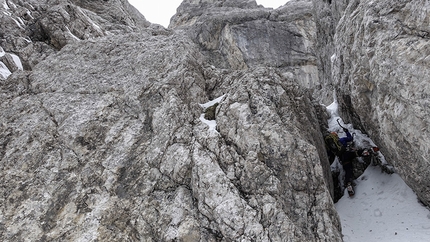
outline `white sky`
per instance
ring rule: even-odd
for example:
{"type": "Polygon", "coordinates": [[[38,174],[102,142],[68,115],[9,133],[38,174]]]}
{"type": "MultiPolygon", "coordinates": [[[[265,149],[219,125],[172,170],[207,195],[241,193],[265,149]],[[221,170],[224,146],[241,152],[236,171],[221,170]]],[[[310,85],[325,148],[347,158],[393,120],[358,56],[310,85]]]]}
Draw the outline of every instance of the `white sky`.
{"type": "MultiPolygon", "coordinates": [[[[156,0],[158,1],[150,0],[128,0],[131,4],[137,8],[145,17],[149,22],[154,23],[160,24],[166,27],[170,24],[170,19],[176,12],[177,7],[182,3],[182,0],[156,0]]],[[[257,0],[256,2],[261,5],[267,8],[276,8],[285,4],[290,0],[257,0]]]]}

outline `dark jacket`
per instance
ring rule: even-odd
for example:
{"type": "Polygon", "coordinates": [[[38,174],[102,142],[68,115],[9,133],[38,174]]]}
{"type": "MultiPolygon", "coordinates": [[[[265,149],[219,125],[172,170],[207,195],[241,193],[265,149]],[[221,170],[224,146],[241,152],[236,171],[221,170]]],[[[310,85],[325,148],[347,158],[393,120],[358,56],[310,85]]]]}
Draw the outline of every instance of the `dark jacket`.
{"type": "Polygon", "coordinates": [[[361,149],[357,150],[345,150],[339,157],[341,163],[345,172],[345,184],[349,184],[348,183],[353,181],[353,175],[354,177],[353,170],[353,159],[355,159],[357,157],[363,156],[363,153],[364,149],[361,149]]]}
{"type": "Polygon", "coordinates": [[[345,147],[347,147],[348,143],[349,142],[353,141],[353,137],[350,133],[349,131],[345,131],[346,135],[346,137],[343,137],[339,139],[339,142],[345,147]]]}
{"type": "Polygon", "coordinates": [[[342,164],[348,163],[353,161],[354,158],[363,156],[363,153],[364,149],[360,149],[358,150],[345,150],[339,157],[340,160],[342,164]]]}

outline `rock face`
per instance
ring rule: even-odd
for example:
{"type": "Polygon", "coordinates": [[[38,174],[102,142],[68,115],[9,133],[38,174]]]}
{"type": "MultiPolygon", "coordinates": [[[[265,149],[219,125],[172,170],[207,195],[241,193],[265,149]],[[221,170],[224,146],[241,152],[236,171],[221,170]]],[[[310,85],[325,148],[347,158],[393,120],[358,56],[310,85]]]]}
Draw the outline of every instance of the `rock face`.
{"type": "MultiPolygon", "coordinates": [[[[268,21],[269,11],[250,3],[249,9],[266,14],[260,24],[257,15],[251,23],[245,18],[247,11],[217,37],[213,48],[205,50],[202,45],[210,41],[195,37],[203,25],[182,27],[175,31],[149,25],[145,22],[116,22],[123,15],[113,16],[111,8],[127,9],[124,3],[110,0],[108,5],[79,1],[74,4],[65,1],[57,5],[48,2],[26,6],[33,16],[40,15],[40,21],[30,20],[44,31],[44,39],[27,38],[28,42],[23,48],[14,43],[28,32],[6,32],[13,27],[3,26],[6,38],[1,42],[9,73],[1,81],[0,127],[1,191],[1,237],[3,241],[33,240],[70,241],[341,241],[340,224],[331,197],[332,185],[318,121],[319,106],[314,104],[304,84],[307,77],[295,63],[311,63],[315,69],[315,57],[308,52],[287,57],[277,56],[286,68],[275,68],[270,59],[266,60],[269,67],[258,65],[258,60],[267,58],[264,52],[246,52],[244,48],[263,27],[288,25],[287,17],[268,21]],[[204,109],[199,105],[222,96],[214,112],[217,129],[210,129],[202,118],[204,109]],[[243,52],[243,58],[235,64],[228,61],[234,57],[225,48],[243,52]],[[89,25],[88,36],[71,26],[79,23],[89,25]],[[24,67],[13,69],[14,59],[10,53],[16,53],[24,67]],[[70,21],[60,24],[63,16],[70,16],[70,21]],[[216,56],[217,48],[223,49],[214,62],[211,57],[216,56]],[[47,49],[38,54],[36,45],[47,49]]],[[[273,48],[293,52],[287,47],[305,48],[312,39],[296,36],[294,41],[273,48]]],[[[269,35],[288,38],[302,31],[293,22],[278,33],[272,29],[269,35]],[[287,28],[296,29],[292,35],[287,28]]],[[[297,3],[291,5],[307,9],[304,17],[298,12],[296,17],[312,23],[310,2],[297,3]]],[[[9,7],[2,18],[17,19],[16,11],[9,7]]],[[[231,16],[239,13],[240,4],[232,6],[231,16]]],[[[8,0],[5,6],[26,7],[8,0]]],[[[274,41],[269,37],[261,41],[274,41]]],[[[219,18],[220,23],[229,19],[219,18]]],[[[258,42],[250,44],[254,49],[258,42]]]]}
{"type": "Polygon", "coordinates": [[[325,63],[331,63],[328,54],[331,50],[333,65],[329,72],[323,73],[319,76],[331,76],[335,87],[345,120],[352,122],[370,135],[382,147],[384,154],[394,165],[407,184],[413,188],[420,198],[426,205],[430,205],[430,161],[428,156],[430,148],[430,136],[429,125],[430,115],[429,102],[430,85],[428,81],[430,61],[428,55],[430,48],[430,21],[428,10],[430,6],[428,1],[398,1],[394,2],[384,1],[352,1],[347,5],[342,5],[341,1],[333,1],[331,5],[325,1],[313,1],[321,8],[332,9],[324,18],[318,18],[319,25],[326,26],[336,26],[330,47],[319,53],[327,53],[321,56],[321,60],[325,59],[325,63]],[[339,6],[344,10],[341,18],[334,16],[339,6]],[[334,24],[328,22],[329,16],[334,24]]]}
{"type": "MultiPolygon", "coordinates": [[[[96,1],[36,0],[20,1],[0,0],[2,12],[0,15],[1,26],[0,27],[0,46],[5,50],[19,56],[21,59],[24,69],[30,70],[39,62],[51,54],[68,44],[87,39],[96,38],[109,35],[113,35],[127,33],[150,26],[150,25],[140,13],[125,0],[111,1],[104,1],[100,0],[96,1]]],[[[16,68],[16,64],[9,64],[7,69],[12,69],[16,68]]]]}
{"type": "Polygon", "coordinates": [[[316,41],[315,45],[317,50],[316,54],[317,58],[318,73],[320,89],[315,91],[315,97],[323,103],[327,105],[333,102],[333,93],[335,89],[332,73],[333,58],[335,53],[334,44],[335,46],[334,40],[336,31],[336,27],[338,24],[348,3],[346,0],[338,0],[334,1],[330,0],[313,0],[314,9],[313,14],[315,20],[316,30],[316,41]]]}
{"type": "Polygon", "coordinates": [[[170,27],[186,29],[193,40],[202,50],[203,54],[208,57],[208,62],[217,67],[238,70],[252,69],[259,66],[276,67],[288,78],[294,78],[304,86],[308,88],[313,88],[319,85],[318,80],[318,75],[314,43],[316,34],[315,25],[312,14],[312,1],[290,1],[284,6],[275,10],[266,9],[256,5],[255,1],[238,1],[234,0],[226,1],[204,1],[204,3],[185,0],[178,9],[178,13],[173,17],[170,27]]]}
{"type": "Polygon", "coordinates": [[[8,123],[4,127],[2,169],[8,189],[3,201],[5,205],[4,222],[7,229],[3,234],[5,239],[58,240],[160,240],[167,241],[178,239],[185,241],[248,240],[281,240],[334,241],[340,239],[337,218],[324,178],[318,151],[322,146],[314,111],[304,112],[306,108],[312,106],[309,95],[298,85],[283,78],[273,70],[263,68],[252,72],[223,73],[199,65],[204,60],[196,48],[179,35],[153,36],[139,33],[65,45],[62,50],[38,64],[27,78],[28,85],[19,90],[12,89],[19,86],[22,77],[9,77],[7,92],[2,93],[2,123],[8,123]],[[209,132],[206,125],[199,121],[202,110],[198,104],[221,94],[227,95],[220,105],[217,120],[219,124],[218,132],[209,132]],[[216,90],[210,96],[205,90],[211,85],[216,90]],[[313,133],[300,133],[304,126],[313,133]]]}
{"type": "Polygon", "coordinates": [[[378,141],[401,172],[411,168],[415,173],[403,176],[426,199],[427,171],[419,170],[411,165],[426,165],[427,144],[411,147],[411,141],[400,135],[410,135],[426,142],[428,112],[423,106],[428,105],[428,85],[422,81],[420,90],[415,90],[421,80],[415,74],[425,76],[427,37],[427,14],[408,17],[402,13],[425,9],[426,1],[393,5],[393,11],[386,10],[389,2],[367,3],[336,1],[291,1],[277,10],[266,9],[249,0],[184,0],[168,29],[151,24],[124,0],[94,1],[36,1],[2,0],[1,4],[0,49],[0,172],[2,178],[0,192],[0,239],[6,241],[342,241],[339,219],[333,205],[333,185],[322,136],[327,116],[320,105],[333,90],[337,91],[344,115],[378,141]],[[404,30],[415,41],[407,42],[408,38],[389,38],[394,30],[404,30]],[[397,88],[406,76],[411,83],[406,90],[397,88]],[[390,25],[388,19],[400,18],[408,24],[390,25]],[[382,17],[379,25],[371,28],[373,15],[382,17]],[[411,124],[422,129],[420,135],[406,126],[411,124]],[[412,151],[417,163],[405,162],[412,151]],[[395,152],[402,144],[409,149],[406,153],[395,152]],[[392,58],[395,46],[403,56],[392,58]],[[420,64],[412,65],[412,61],[421,54],[420,64]],[[206,111],[211,114],[210,120],[204,119],[206,111]],[[318,36],[328,32],[327,39],[318,36]],[[332,65],[324,61],[332,57],[332,65]]]}

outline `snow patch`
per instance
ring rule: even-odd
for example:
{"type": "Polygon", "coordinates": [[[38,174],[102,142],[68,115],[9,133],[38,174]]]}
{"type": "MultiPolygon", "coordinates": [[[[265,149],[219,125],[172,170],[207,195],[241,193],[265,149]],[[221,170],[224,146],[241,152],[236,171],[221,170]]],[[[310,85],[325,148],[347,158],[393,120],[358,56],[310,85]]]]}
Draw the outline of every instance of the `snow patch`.
{"type": "Polygon", "coordinates": [[[100,26],[95,23],[90,19],[89,20],[93,26],[95,28],[99,31],[102,32],[102,30],[100,26]]]}
{"type": "Polygon", "coordinates": [[[32,42],[30,38],[28,37],[18,37],[21,38],[28,43],[31,43],[32,42]]]}
{"type": "Polygon", "coordinates": [[[18,56],[14,54],[10,54],[15,64],[19,70],[23,70],[23,67],[19,57],[18,56]]]}
{"type": "MultiPolygon", "coordinates": [[[[17,7],[12,1],[8,1],[8,5],[9,5],[14,9],[18,8],[17,7]]],[[[5,2],[6,2],[6,1],[5,0],[5,2]]],[[[8,7],[8,9],[9,9],[9,8],[8,7]]]]}
{"type": "Polygon", "coordinates": [[[20,22],[21,21],[23,20],[21,20],[20,19],[19,17],[18,19],[17,21],[15,18],[14,18],[11,19],[16,23],[18,27],[24,30],[25,29],[20,22]],[[20,20],[19,22],[18,20],[19,20],[20,20]]]}
{"type": "Polygon", "coordinates": [[[12,73],[10,71],[3,62],[0,61],[0,75],[5,79],[7,79],[12,73]]]}
{"type": "Polygon", "coordinates": [[[209,126],[209,131],[212,131],[217,132],[216,129],[216,125],[217,125],[215,120],[208,120],[204,118],[204,114],[201,114],[201,115],[199,119],[204,123],[209,126]]]}
{"type": "Polygon", "coordinates": [[[68,27],[66,25],[66,27],[68,34],[71,34],[69,35],[73,37],[72,38],[76,39],[74,40],[80,41],[80,39],[72,33],[68,27]]]}
{"type": "Polygon", "coordinates": [[[337,54],[333,54],[330,59],[331,59],[332,64],[335,60],[337,56],[335,55],[337,54]]]}
{"type": "Polygon", "coordinates": [[[18,17],[17,20],[21,25],[25,25],[25,24],[24,20],[20,17],[18,17]]]}
{"type": "MultiPolygon", "coordinates": [[[[204,114],[205,113],[201,114],[199,119],[204,123],[209,126],[209,131],[212,132],[219,134],[218,133],[216,129],[217,123],[216,125],[216,120],[208,120],[204,118],[204,114]]],[[[201,107],[205,109],[212,106],[217,103],[219,103],[223,100],[226,95],[225,94],[213,100],[203,104],[199,104],[201,107]]]]}
{"type": "Polygon", "coordinates": [[[32,16],[30,11],[26,11],[26,15],[30,17],[32,19],[34,19],[34,17],[32,16]]]}
{"type": "Polygon", "coordinates": [[[419,203],[416,195],[397,174],[390,174],[382,173],[380,167],[373,166],[369,166],[366,170],[356,181],[355,196],[351,198],[345,194],[335,205],[341,220],[343,236],[345,242],[359,242],[366,241],[391,242],[395,241],[399,242],[408,241],[421,242],[430,241],[430,211],[425,207],[419,203]]]}
{"type": "Polygon", "coordinates": [[[10,9],[6,2],[7,1],[3,1],[3,8],[7,10],[9,10],[10,9]]]}
{"type": "Polygon", "coordinates": [[[204,104],[198,104],[203,108],[207,108],[214,105],[214,104],[219,103],[223,100],[226,95],[225,94],[215,99],[204,104]]]}

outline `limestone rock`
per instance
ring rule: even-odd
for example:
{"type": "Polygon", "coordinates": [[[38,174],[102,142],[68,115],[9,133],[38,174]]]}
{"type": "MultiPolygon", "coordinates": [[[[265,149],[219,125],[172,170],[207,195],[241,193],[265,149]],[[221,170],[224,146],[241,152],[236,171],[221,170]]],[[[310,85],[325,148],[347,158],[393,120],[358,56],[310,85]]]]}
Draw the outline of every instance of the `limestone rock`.
{"type": "Polygon", "coordinates": [[[343,15],[345,9],[349,1],[343,0],[313,0],[314,11],[313,12],[316,28],[316,42],[315,44],[317,51],[316,50],[319,83],[320,87],[315,90],[315,97],[321,102],[327,105],[333,102],[333,93],[335,92],[336,88],[333,81],[332,72],[332,67],[335,56],[335,44],[333,40],[336,33],[336,27],[338,24],[340,19],[343,15]]]}
{"type": "Polygon", "coordinates": [[[10,52],[16,54],[20,58],[25,70],[31,70],[37,63],[56,51],[68,44],[83,40],[115,34],[129,33],[135,30],[147,28],[150,24],[140,13],[125,0],[95,1],[70,1],[62,0],[58,1],[48,0],[36,0],[24,1],[2,0],[0,6],[1,11],[0,18],[1,23],[0,28],[0,45],[6,52],[10,52]]]}
{"type": "MultiPolygon", "coordinates": [[[[0,82],[0,149],[2,183],[0,201],[4,207],[0,218],[2,240],[124,241],[128,240],[155,241],[261,241],[278,240],[341,241],[340,225],[331,197],[331,182],[316,112],[310,96],[296,80],[302,78],[284,74],[275,68],[259,67],[252,70],[219,69],[211,65],[201,47],[190,40],[189,30],[171,31],[153,27],[132,30],[126,34],[120,31],[89,32],[90,37],[52,42],[53,36],[66,36],[65,28],[88,20],[113,23],[108,10],[91,2],[80,1],[69,8],[83,11],[61,26],[59,20],[70,15],[66,5],[51,5],[47,1],[42,9],[51,17],[41,19],[40,26],[48,27],[49,19],[53,23],[50,42],[37,41],[48,48],[40,54],[36,66],[26,57],[20,57],[27,66],[21,71],[16,71],[0,82]],[[217,130],[210,130],[199,118],[203,111],[200,104],[224,95],[224,100],[219,103],[215,119],[217,130]]],[[[14,39],[4,39],[5,55],[15,48],[14,39]]],[[[27,56],[36,56],[31,48],[27,56]]]]}
{"type": "Polygon", "coordinates": [[[283,239],[315,241],[340,241],[339,222],[331,199],[319,154],[323,142],[311,133],[304,135],[299,130],[305,126],[315,134],[320,132],[318,127],[312,124],[316,114],[302,111],[308,107],[310,98],[303,89],[272,70],[263,68],[251,73],[241,72],[222,72],[200,64],[204,58],[186,36],[178,34],[158,36],[137,33],[69,44],[37,65],[28,76],[12,75],[2,87],[1,122],[1,152],[3,184],[2,199],[5,209],[2,221],[5,239],[56,240],[164,240],[256,240],[283,239]],[[202,111],[199,105],[214,95],[227,94],[217,117],[218,133],[211,133],[198,119],[202,111]],[[218,83],[217,87],[210,95],[205,92],[206,79],[218,83]],[[5,88],[19,85],[23,77],[29,83],[20,90],[5,88]]]}
{"type": "Polygon", "coordinates": [[[215,104],[209,107],[205,110],[205,113],[204,118],[208,120],[216,120],[216,109],[218,105],[218,103],[215,103],[215,104]]]}
{"type": "Polygon", "coordinates": [[[3,0],[0,31],[0,174],[2,178],[0,189],[0,238],[5,241],[342,241],[340,222],[333,204],[333,185],[323,139],[326,117],[320,102],[326,100],[333,89],[337,91],[344,117],[371,135],[390,159],[396,159],[396,165],[407,181],[426,202],[427,170],[418,170],[418,165],[426,166],[428,106],[428,85],[418,77],[428,75],[426,58],[428,23],[426,15],[404,14],[426,9],[425,1],[395,3],[362,1],[290,1],[280,9],[265,9],[253,1],[185,0],[173,18],[169,29],[151,24],[124,0],[111,1],[37,1],[3,0]],[[204,110],[201,105],[220,97],[210,128],[202,119],[204,110]],[[422,140],[419,146],[411,146],[410,136],[422,140]],[[397,152],[402,145],[408,148],[406,152],[397,152]],[[326,39],[318,37],[326,33],[330,33],[326,39]],[[322,64],[329,57],[332,64],[322,64]],[[405,175],[408,168],[414,173],[405,175]]]}
{"type": "Polygon", "coordinates": [[[318,76],[315,52],[315,25],[312,13],[312,1],[290,1],[284,6],[276,10],[263,8],[252,1],[224,1],[214,0],[201,3],[197,1],[184,1],[178,9],[177,13],[172,19],[169,27],[179,29],[186,29],[193,41],[199,45],[207,58],[209,63],[217,67],[242,70],[251,69],[261,66],[278,67],[287,76],[294,76],[304,87],[313,88],[318,85],[318,76]]]}

